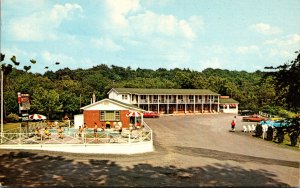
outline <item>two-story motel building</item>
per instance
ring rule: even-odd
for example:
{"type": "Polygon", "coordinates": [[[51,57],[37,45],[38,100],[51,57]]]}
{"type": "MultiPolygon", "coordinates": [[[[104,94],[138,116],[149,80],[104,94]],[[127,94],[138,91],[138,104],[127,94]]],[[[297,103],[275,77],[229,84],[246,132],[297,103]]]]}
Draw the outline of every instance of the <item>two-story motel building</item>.
{"type": "Polygon", "coordinates": [[[162,114],[183,113],[209,113],[220,112],[220,106],[222,107],[224,105],[220,105],[220,95],[207,89],[151,89],[129,88],[112,88],[108,93],[110,99],[114,99],[125,103],[134,105],[147,111],[156,111],[162,114]]]}

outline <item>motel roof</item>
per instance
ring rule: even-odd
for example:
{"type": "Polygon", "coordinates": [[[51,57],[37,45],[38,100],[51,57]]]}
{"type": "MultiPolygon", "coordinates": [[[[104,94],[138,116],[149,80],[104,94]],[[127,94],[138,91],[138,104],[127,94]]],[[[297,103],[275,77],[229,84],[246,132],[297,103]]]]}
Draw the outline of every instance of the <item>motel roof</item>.
{"type": "Polygon", "coordinates": [[[94,106],[99,105],[105,101],[108,102],[112,103],[116,105],[121,106],[130,110],[137,111],[142,111],[140,112],[146,111],[134,105],[129,104],[125,103],[119,101],[114,99],[110,99],[106,98],[106,99],[101,100],[91,104],[83,107],[79,109],[85,110],[88,109],[89,109],[89,108],[94,106]]]}
{"type": "Polygon", "coordinates": [[[220,98],[220,104],[226,104],[233,103],[238,104],[239,102],[231,98],[220,98]]]}
{"type": "Polygon", "coordinates": [[[108,93],[108,94],[114,90],[116,92],[120,94],[129,94],[148,95],[171,95],[221,95],[210,90],[208,89],[153,89],[135,88],[112,88],[108,93]]]}

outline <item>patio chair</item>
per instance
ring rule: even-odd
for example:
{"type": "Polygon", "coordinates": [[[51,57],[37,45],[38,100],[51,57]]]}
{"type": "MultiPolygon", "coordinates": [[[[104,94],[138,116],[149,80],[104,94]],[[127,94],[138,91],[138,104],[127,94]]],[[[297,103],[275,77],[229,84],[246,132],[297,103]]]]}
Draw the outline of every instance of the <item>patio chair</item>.
{"type": "Polygon", "coordinates": [[[244,129],[243,132],[248,132],[248,130],[246,126],[244,124],[243,129],[244,129]]]}
{"type": "Polygon", "coordinates": [[[252,128],[251,125],[247,125],[249,133],[250,132],[252,132],[252,128]]]}
{"type": "Polygon", "coordinates": [[[266,132],[268,128],[268,125],[262,125],[263,129],[263,132],[266,132]]]}
{"type": "Polygon", "coordinates": [[[256,126],[254,124],[250,125],[252,126],[252,131],[254,132],[256,130],[256,126]]]}

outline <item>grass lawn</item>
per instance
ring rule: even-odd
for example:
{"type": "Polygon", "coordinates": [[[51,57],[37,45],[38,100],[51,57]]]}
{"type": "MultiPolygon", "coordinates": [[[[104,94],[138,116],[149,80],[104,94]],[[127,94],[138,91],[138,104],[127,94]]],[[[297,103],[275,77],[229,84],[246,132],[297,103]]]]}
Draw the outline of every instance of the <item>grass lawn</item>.
{"type": "Polygon", "coordinates": [[[18,122],[16,123],[7,123],[3,125],[3,130],[6,131],[13,129],[19,128],[20,127],[20,123],[18,122]]]}

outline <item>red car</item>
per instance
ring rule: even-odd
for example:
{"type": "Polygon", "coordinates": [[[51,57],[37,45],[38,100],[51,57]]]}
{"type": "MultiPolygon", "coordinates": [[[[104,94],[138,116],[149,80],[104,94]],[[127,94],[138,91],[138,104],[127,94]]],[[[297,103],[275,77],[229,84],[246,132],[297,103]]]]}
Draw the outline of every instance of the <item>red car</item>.
{"type": "Polygon", "coordinates": [[[268,120],[266,119],[268,118],[257,115],[252,115],[250,116],[243,117],[243,121],[244,121],[259,122],[264,120],[268,120]]]}
{"type": "Polygon", "coordinates": [[[157,118],[161,115],[159,113],[152,111],[146,111],[145,113],[144,111],[143,117],[148,118],[157,118]]]}

